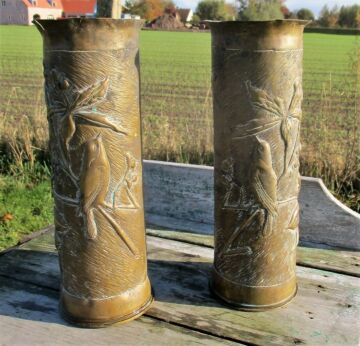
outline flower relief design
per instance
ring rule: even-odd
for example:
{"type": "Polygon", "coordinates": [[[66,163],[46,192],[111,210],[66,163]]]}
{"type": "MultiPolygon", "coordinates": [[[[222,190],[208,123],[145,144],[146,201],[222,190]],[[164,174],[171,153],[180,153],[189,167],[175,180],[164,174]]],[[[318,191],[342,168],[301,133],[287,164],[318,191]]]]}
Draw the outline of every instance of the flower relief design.
{"type": "MultiPolygon", "coordinates": [[[[117,208],[122,206],[108,205],[106,199],[110,185],[111,173],[111,166],[109,162],[102,136],[100,132],[84,142],[80,173],[76,175],[73,170],[70,154],[71,147],[70,143],[76,131],[77,124],[80,120],[82,124],[91,125],[98,128],[107,128],[120,135],[128,135],[127,131],[118,124],[112,121],[108,114],[100,112],[97,107],[106,101],[110,83],[108,78],[101,79],[90,85],[83,88],[78,88],[62,73],[53,68],[50,72],[45,70],[46,83],[45,88],[45,95],[48,108],[48,116],[55,139],[56,152],[61,153],[56,158],[59,162],[63,171],[71,180],[77,192],[77,198],[73,199],[60,195],[54,190],[54,197],[66,204],[77,207],[77,216],[83,219],[85,237],[90,240],[96,240],[98,233],[97,216],[102,215],[126,245],[129,250],[135,257],[139,257],[139,252],[135,245],[111,214],[117,208]]],[[[124,188],[128,190],[133,207],[138,206],[131,192],[132,184],[137,180],[133,158],[126,156],[127,168],[124,180],[117,184],[116,189],[124,188]]],[[[60,215],[62,228],[67,228],[65,215],[60,215]]],[[[61,237],[57,237],[58,247],[61,247],[61,237]]],[[[113,196],[116,191],[110,192],[113,196]]]]}
{"type": "Polygon", "coordinates": [[[293,161],[299,142],[301,115],[301,104],[303,97],[301,83],[297,78],[293,84],[293,90],[291,99],[287,108],[284,98],[271,96],[268,92],[252,85],[251,81],[245,82],[251,104],[255,111],[259,111],[264,113],[266,117],[261,117],[253,119],[244,124],[238,125],[235,130],[234,140],[241,139],[251,136],[258,135],[272,129],[280,124],[280,131],[282,140],[284,144],[284,160],[283,171],[279,179],[286,175],[289,166],[293,161]],[[297,130],[296,139],[292,148],[290,146],[291,133],[295,125],[297,130]]]}

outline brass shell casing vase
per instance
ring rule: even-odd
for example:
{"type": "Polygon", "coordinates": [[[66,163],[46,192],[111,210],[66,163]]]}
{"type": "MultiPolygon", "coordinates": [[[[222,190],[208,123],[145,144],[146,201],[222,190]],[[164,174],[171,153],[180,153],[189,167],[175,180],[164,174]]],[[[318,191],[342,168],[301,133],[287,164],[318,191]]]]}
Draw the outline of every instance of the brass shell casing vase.
{"type": "Polygon", "coordinates": [[[212,44],[212,71],[214,112],[215,188],[215,255],[211,283],[211,290],[226,303],[243,310],[263,310],[283,305],[295,296],[297,288],[295,274],[299,216],[298,196],[300,187],[299,160],[302,87],[303,31],[306,21],[275,21],[261,22],[211,22],[212,44]]]}
{"type": "Polygon", "coordinates": [[[141,137],[139,82],[138,39],[142,22],[137,20],[83,19],[41,20],[34,22],[44,38],[44,53],[45,96],[47,105],[50,137],[50,152],[52,163],[52,185],[55,204],[55,240],[58,251],[61,271],[61,290],[60,307],[63,317],[70,322],[89,327],[98,327],[117,322],[131,320],[142,314],[152,302],[151,288],[147,273],[147,266],[142,184],[141,137]]]}

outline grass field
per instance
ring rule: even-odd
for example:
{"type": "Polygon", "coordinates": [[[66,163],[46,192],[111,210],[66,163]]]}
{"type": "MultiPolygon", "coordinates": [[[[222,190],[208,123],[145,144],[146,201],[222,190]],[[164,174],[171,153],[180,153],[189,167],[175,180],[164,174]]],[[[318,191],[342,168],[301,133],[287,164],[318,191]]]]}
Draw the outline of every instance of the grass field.
{"type": "MultiPolygon", "coordinates": [[[[145,158],[211,165],[213,161],[211,75],[210,33],[142,31],[140,39],[141,49],[141,93],[145,158]]],[[[360,37],[353,36],[307,33],[304,37],[304,91],[302,135],[301,171],[303,175],[320,176],[334,193],[355,210],[360,210],[359,183],[360,155],[359,151],[360,129],[360,37]]],[[[46,158],[47,136],[46,110],[43,100],[42,59],[42,43],[41,36],[34,27],[10,26],[0,26],[0,161],[3,173],[19,175],[24,161],[32,167],[41,156],[46,158]]],[[[0,186],[0,196],[4,194],[4,188],[0,186]]],[[[0,228],[10,226],[0,223],[0,228]]],[[[0,199],[0,218],[2,211],[0,199]]]]}
{"type": "MultiPolygon", "coordinates": [[[[145,115],[153,113],[158,115],[164,111],[162,106],[168,106],[166,100],[176,94],[177,98],[194,98],[201,109],[201,99],[205,101],[210,85],[210,42],[210,33],[164,32],[142,31],[141,36],[141,53],[142,91],[145,115]]],[[[36,94],[41,88],[42,65],[41,60],[42,52],[40,35],[34,27],[12,26],[0,26],[0,70],[2,90],[0,111],[4,112],[9,98],[17,98],[20,104],[26,97],[27,102],[32,99],[35,106],[36,94]],[[11,87],[20,87],[15,92],[11,87]]],[[[304,88],[306,95],[305,109],[307,102],[318,99],[325,84],[329,82],[330,77],[333,84],[340,83],[352,73],[349,69],[349,58],[360,43],[360,39],[354,36],[318,34],[305,34],[304,43],[304,88]]],[[[193,110],[188,106],[181,116],[192,116],[193,110]]],[[[25,114],[31,111],[28,106],[23,105],[26,110],[25,114]]],[[[340,109],[342,100],[338,100],[340,109]]]]}
{"type": "Polygon", "coordinates": [[[0,175],[0,251],[9,246],[14,245],[26,235],[53,223],[53,211],[51,191],[49,181],[45,180],[39,183],[34,184],[29,181],[14,179],[8,176],[0,175]]]}

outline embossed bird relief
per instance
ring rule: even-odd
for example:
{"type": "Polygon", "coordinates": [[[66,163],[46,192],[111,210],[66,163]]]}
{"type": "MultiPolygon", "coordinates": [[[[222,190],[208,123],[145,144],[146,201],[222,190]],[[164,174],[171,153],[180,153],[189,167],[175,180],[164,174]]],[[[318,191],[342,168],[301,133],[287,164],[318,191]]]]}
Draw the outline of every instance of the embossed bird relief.
{"type": "Polygon", "coordinates": [[[272,158],[270,146],[265,140],[263,140],[256,136],[256,139],[258,143],[254,151],[252,159],[251,175],[250,178],[251,179],[250,186],[258,208],[255,212],[261,214],[263,221],[262,231],[261,232],[264,237],[272,233],[273,223],[277,215],[277,178],[272,165],[272,158]]]}
{"type": "Polygon", "coordinates": [[[94,215],[94,210],[107,205],[105,201],[109,187],[110,179],[110,166],[102,140],[100,133],[97,136],[90,139],[85,143],[85,149],[82,164],[82,172],[80,178],[80,199],[81,211],[83,214],[85,227],[88,239],[95,239],[97,236],[97,227],[94,215]]]}
{"type": "Polygon", "coordinates": [[[80,201],[79,216],[83,218],[86,237],[90,240],[95,240],[98,235],[98,227],[95,213],[100,213],[113,228],[125,244],[129,250],[135,257],[139,257],[139,251],[133,242],[127,234],[116,221],[108,210],[112,207],[105,201],[108,194],[110,179],[110,166],[102,139],[101,135],[98,134],[94,137],[89,139],[85,144],[85,148],[82,163],[82,167],[80,179],[80,201]]]}
{"type": "Polygon", "coordinates": [[[238,215],[240,222],[234,231],[226,241],[219,255],[225,257],[243,255],[251,255],[253,252],[249,244],[254,240],[260,237],[267,237],[271,235],[273,231],[274,223],[278,215],[277,196],[277,176],[273,168],[271,149],[268,142],[255,135],[255,143],[253,152],[251,158],[251,163],[248,174],[247,192],[243,194],[246,198],[247,202],[242,205],[247,207],[240,210],[238,215]],[[247,243],[243,243],[235,247],[233,245],[240,236],[241,233],[249,229],[254,222],[259,233],[246,235],[247,243]]]}

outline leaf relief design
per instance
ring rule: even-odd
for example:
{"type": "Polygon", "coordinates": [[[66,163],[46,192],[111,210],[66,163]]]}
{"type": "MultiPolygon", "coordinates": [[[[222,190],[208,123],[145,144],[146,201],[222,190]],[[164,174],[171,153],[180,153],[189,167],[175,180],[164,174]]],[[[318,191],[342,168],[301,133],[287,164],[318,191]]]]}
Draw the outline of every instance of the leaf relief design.
{"type": "Polygon", "coordinates": [[[236,126],[234,140],[241,139],[251,136],[255,136],[271,129],[280,124],[280,131],[282,140],[284,143],[284,168],[281,176],[284,176],[287,172],[288,167],[293,157],[293,153],[296,149],[298,139],[295,140],[293,148],[289,148],[291,134],[294,124],[297,123],[297,138],[299,135],[301,117],[301,104],[303,96],[301,84],[300,80],[295,80],[293,87],[292,97],[287,108],[284,99],[277,97],[275,97],[264,90],[252,85],[251,81],[246,81],[245,83],[251,104],[255,111],[259,112],[263,112],[265,116],[253,119],[244,124],[236,126]],[[289,157],[291,158],[289,162],[289,157]]]}

